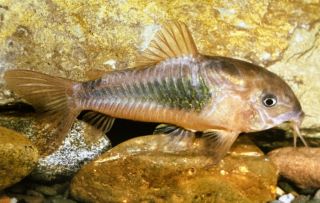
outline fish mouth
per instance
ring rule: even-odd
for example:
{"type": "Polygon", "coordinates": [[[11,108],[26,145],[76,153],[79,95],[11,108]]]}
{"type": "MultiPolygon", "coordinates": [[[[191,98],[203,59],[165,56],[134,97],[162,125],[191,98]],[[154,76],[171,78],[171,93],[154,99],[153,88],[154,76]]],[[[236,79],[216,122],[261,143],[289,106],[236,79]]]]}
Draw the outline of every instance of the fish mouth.
{"type": "Polygon", "coordinates": [[[308,147],[308,145],[307,143],[301,134],[300,129],[300,127],[301,125],[305,115],[303,111],[300,111],[294,118],[290,120],[291,126],[293,130],[293,144],[295,148],[297,145],[297,138],[299,137],[300,141],[301,140],[305,147],[308,147]]]}

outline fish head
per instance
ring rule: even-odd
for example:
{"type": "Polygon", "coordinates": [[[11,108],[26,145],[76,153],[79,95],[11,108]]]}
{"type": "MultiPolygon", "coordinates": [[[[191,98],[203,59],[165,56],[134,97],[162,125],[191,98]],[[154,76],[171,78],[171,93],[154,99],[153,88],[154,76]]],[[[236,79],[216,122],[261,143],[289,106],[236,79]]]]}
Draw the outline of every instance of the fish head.
{"type": "Polygon", "coordinates": [[[298,99],[288,84],[277,75],[266,70],[263,70],[256,79],[253,79],[252,86],[254,86],[250,94],[250,106],[253,113],[250,119],[250,131],[258,131],[268,129],[276,126],[282,123],[287,122],[291,122],[295,132],[299,129],[305,115],[301,107],[301,105],[298,99]]]}

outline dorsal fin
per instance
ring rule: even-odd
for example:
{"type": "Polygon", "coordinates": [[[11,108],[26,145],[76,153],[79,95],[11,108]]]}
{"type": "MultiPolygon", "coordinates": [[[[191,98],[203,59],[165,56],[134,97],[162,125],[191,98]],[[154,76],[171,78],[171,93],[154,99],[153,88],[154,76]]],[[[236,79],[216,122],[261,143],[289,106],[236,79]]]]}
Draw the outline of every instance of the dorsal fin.
{"type": "Polygon", "coordinates": [[[170,22],[165,25],[156,33],[154,38],[151,41],[147,49],[142,52],[140,56],[138,56],[134,67],[140,67],[152,65],[156,64],[160,62],[169,58],[174,58],[182,56],[186,56],[190,55],[195,57],[198,53],[195,43],[190,32],[188,28],[185,23],[179,22],[170,22]]]}

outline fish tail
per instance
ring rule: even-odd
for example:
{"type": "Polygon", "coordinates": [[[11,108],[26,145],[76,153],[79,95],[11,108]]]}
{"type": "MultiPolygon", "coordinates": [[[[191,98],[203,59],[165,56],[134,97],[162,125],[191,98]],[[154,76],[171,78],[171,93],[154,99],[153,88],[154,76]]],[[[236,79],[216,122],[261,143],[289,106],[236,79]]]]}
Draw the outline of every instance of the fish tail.
{"type": "Polygon", "coordinates": [[[5,72],[4,77],[7,87],[19,96],[20,96],[32,105],[36,110],[36,111],[41,113],[41,118],[46,122],[41,122],[49,124],[50,134],[43,139],[39,139],[37,145],[41,154],[50,154],[58,148],[71,128],[74,121],[81,111],[81,110],[76,107],[73,96],[74,86],[77,83],[70,80],[52,76],[28,70],[9,70],[5,72]]]}

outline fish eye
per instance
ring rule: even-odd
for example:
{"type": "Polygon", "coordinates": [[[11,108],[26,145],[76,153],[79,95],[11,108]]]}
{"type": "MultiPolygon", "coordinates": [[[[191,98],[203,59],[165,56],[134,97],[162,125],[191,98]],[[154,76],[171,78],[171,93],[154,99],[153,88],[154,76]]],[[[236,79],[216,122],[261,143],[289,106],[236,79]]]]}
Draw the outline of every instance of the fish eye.
{"type": "Polygon", "coordinates": [[[264,96],[262,101],[264,106],[266,107],[270,107],[274,106],[277,102],[277,100],[276,96],[269,94],[264,96]]]}

